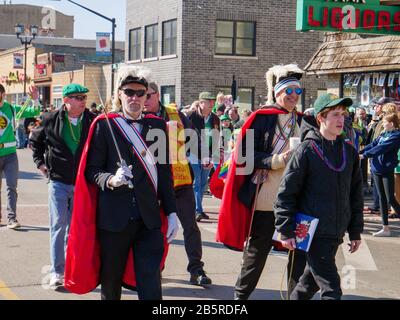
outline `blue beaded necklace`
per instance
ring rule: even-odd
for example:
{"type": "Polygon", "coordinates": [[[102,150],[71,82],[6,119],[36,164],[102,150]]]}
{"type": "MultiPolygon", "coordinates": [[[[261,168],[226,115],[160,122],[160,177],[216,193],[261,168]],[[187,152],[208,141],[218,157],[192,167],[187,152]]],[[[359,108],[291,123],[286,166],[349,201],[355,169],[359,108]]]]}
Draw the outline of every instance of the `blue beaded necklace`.
{"type": "Polygon", "coordinates": [[[313,150],[314,149],[317,154],[326,165],[332,170],[336,172],[342,172],[344,169],[346,165],[347,161],[347,155],[345,146],[343,142],[342,143],[342,164],[338,167],[334,167],[336,166],[332,165],[328,158],[323,154],[323,151],[314,140],[312,143],[313,150]]]}

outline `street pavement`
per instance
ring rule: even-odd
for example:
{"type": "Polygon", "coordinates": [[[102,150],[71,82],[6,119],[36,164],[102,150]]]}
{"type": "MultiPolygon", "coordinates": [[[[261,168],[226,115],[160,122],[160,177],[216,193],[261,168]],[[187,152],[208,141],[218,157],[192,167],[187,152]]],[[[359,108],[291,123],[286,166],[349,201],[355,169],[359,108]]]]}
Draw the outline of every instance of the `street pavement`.
{"type": "MultiPolygon", "coordinates": [[[[57,299],[74,300],[100,300],[100,292],[99,287],[87,295],[76,295],[63,290],[53,290],[48,287],[49,273],[49,243],[47,187],[46,180],[40,175],[32,161],[30,149],[18,150],[20,170],[19,177],[18,219],[23,227],[18,230],[9,230],[5,227],[6,219],[6,206],[5,182],[3,178],[1,198],[3,219],[0,228],[0,300],[53,300],[57,299]]],[[[204,201],[206,210],[211,219],[199,222],[203,243],[203,257],[206,272],[213,279],[213,284],[207,288],[200,287],[189,284],[189,275],[186,270],[187,260],[184,248],[182,229],[170,247],[165,269],[162,274],[163,296],[165,300],[181,300],[185,299],[204,300],[232,300],[233,290],[240,267],[242,254],[227,249],[215,240],[220,201],[207,195],[204,201]]],[[[398,274],[400,263],[400,224],[398,219],[390,220],[394,236],[387,238],[375,238],[370,235],[380,229],[380,217],[372,215],[365,215],[365,228],[362,245],[358,253],[352,254],[347,253],[347,240],[338,251],[337,258],[338,269],[341,276],[344,295],[343,299],[349,300],[370,299],[400,299],[400,278],[398,274]]],[[[287,259],[286,254],[271,252],[258,285],[251,298],[257,300],[278,300],[286,298],[286,284],[282,281],[287,259]]],[[[124,289],[122,298],[126,300],[137,300],[137,294],[124,289]]]]}

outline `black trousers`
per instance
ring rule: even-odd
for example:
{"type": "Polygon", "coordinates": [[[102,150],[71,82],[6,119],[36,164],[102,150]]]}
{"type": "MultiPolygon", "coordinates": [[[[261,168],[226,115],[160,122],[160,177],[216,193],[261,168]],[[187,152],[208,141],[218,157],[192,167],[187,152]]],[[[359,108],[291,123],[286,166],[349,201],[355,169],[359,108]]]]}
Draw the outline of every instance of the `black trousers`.
{"type": "Polygon", "coordinates": [[[99,229],[99,236],[101,260],[101,271],[100,275],[101,289],[101,296],[102,300],[120,300],[122,288],[122,280],[130,248],[132,248],[134,253],[134,264],[136,279],[136,284],[139,300],[162,300],[160,265],[164,251],[163,236],[160,229],[147,229],[143,222],[141,221],[131,221],[122,232],[112,232],[99,229]]]}
{"type": "MultiPolygon", "coordinates": [[[[234,299],[247,300],[256,287],[265,265],[269,253],[272,247],[272,239],[275,228],[275,218],[273,212],[255,211],[248,250],[244,251],[241,271],[236,283],[235,288],[234,299]]],[[[288,290],[290,295],[292,289],[294,288],[303,272],[305,265],[305,256],[303,251],[295,250],[294,261],[292,276],[288,281],[288,290]]],[[[289,261],[288,266],[290,271],[291,261],[289,261]]]]}
{"type": "Polygon", "coordinates": [[[308,300],[312,298],[314,294],[321,290],[321,300],[340,300],[342,296],[342,291],[340,285],[340,277],[338,273],[335,261],[336,253],[339,245],[338,241],[327,239],[314,239],[306,256],[307,261],[304,273],[290,296],[290,300],[308,300]]]}
{"type": "Polygon", "coordinates": [[[373,174],[375,184],[376,184],[379,197],[380,209],[382,220],[382,224],[386,226],[388,225],[388,212],[389,208],[388,203],[392,207],[399,216],[400,214],[400,206],[395,197],[394,190],[394,172],[383,175],[373,174]]]}
{"type": "Polygon", "coordinates": [[[175,192],[177,208],[177,215],[182,225],[185,249],[189,262],[187,267],[187,271],[192,274],[194,274],[203,269],[204,264],[201,260],[202,256],[202,246],[201,233],[195,219],[196,210],[193,186],[189,187],[180,189],[175,192]]]}

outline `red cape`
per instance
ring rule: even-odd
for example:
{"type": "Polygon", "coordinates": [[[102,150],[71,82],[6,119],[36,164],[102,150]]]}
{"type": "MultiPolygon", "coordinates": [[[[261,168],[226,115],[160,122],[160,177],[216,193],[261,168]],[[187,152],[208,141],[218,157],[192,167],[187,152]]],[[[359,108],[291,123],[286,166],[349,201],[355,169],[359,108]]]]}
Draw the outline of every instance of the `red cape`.
{"type": "Polygon", "coordinates": [[[238,193],[245,180],[246,176],[244,175],[236,175],[237,161],[238,156],[241,145],[246,132],[251,126],[254,120],[257,115],[269,115],[284,114],[285,112],[275,108],[267,108],[265,109],[260,109],[252,113],[243,126],[238,136],[237,142],[235,147],[231,165],[228,170],[227,177],[225,181],[225,186],[223,192],[219,215],[218,225],[216,237],[216,241],[222,243],[231,249],[242,251],[244,247],[244,243],[249,231],[252,212],[250,208],[246,207],[238,198],[238,193]]]}
{"type": "MultiPolygon", "coordinates": [[[[68,238],[65,269],[65,288],[73,293],[80,294],[85,294],[95,289],[98,285],[100,281],[100,249],[97,237],[96,216],[98,193],[99,188],[95,185],[87,182],[85,174],[88,152],[90,144],[97,122],[101,119],[105,119],[105,115],[101,115],[95,119],[90,128],[89,135],[84,147],[78,171],[74,194],[74,200],[72,216],[68,238]]],[[[133,252],[130,250],[123,279],[124,286],[132,289],[136,287],[136,281],[133,263],[133,252]]],[[[168,226],[167,218],[164,214],[162,210],[160,210],[162,222],[161,230],[164,235],[164,253],[159,270],[163,269],[168,251],[168,244],[165,237],[168,226]]],[[[114,118],[119,115],[114,114],[110,114],[108,118],[114,118]]],[[[144,118],[150,118],[155,116],[148,115],[144,118]]]]}

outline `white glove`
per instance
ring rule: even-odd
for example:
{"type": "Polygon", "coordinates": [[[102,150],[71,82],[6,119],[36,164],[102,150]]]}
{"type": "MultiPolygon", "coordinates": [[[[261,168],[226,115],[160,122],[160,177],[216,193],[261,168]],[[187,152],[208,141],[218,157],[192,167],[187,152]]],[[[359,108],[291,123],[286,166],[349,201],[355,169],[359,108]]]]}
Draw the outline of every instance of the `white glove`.
{"type": "Polygon", "coordinates": [[[116,171],[115,175],[110,178],[107,183],[109,187],[114,188],[119,187],[123,185],[127,185],[128,183],[128,179],[134,178],[133,177],[131,170],[132,170],[132,165],[128,166],[130,167],[124,166],[122,166],[116,171]]]}
{"type": "Polygon", "coordinates": [[[177,216],[175,212],[174,212],[167,216],[168,222],[168,227],[166,235],[167,241],[169,243],[175,238],[177,234],[179,229],[177,216]]]}

